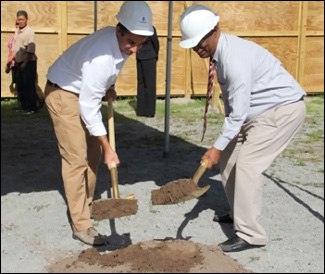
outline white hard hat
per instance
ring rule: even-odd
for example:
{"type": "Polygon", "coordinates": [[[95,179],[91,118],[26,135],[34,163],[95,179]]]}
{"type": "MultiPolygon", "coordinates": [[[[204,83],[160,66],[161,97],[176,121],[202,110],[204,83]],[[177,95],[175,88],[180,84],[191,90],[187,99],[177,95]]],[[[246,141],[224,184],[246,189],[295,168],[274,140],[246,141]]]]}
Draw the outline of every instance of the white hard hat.
{"type": "Polygon", "coordinates": [[[192,48],[196,46],[204,36],[210,32],[219,22],[219,16],[213,12],[208,8],[204,6],[199,4],[195,4],[184,11],[181,17],[180,23],[180,27],[182,34],[180,45],[183,48],[192,48]]]}
{"type": "Polygon", "coordinates": [[[148,4],[144,1],[125,1],[120,8],[119,12],[116,16],[117,20],[132,33],[143,36],[150,36],[154,34],[152,23],[152,13],[150,8],[148,4]]]}

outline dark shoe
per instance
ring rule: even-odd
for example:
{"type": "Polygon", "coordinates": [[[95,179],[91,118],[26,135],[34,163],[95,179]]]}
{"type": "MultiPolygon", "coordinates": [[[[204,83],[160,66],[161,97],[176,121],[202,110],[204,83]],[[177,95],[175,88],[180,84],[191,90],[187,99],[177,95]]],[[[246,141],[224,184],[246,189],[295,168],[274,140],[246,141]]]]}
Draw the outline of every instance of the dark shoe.
{"type": "Polygon", "coordinates": [[[233,220],[231,218],[229,213],[227,213],[227,214],[219,216],[220,215],[215,215],[213,219],[213,221],[221,223],[233,223],[233,220]]]}
{"type": "Polygon", "coordinates": [[[44,99],[40,100],[38,102],[38,108],[42,108],[44,105],[44,101],[45,103],[44,99]]]}
{"type": "Polygon", "coordinates": [[[236,235],[233,236],[226,241],[220,244],[219,245],[223,252],[236,252],[241,251],[252,248],[258,248],[263,246],[265,245],[252,245],[247,242],[241,238],[236,235]]]}
{"type": "Polygon", "coordinates": [[[21,113],[24,115],[28,115],[35,114],[37,113],[37,111],[31,110],[25,110],[21,113]]]}

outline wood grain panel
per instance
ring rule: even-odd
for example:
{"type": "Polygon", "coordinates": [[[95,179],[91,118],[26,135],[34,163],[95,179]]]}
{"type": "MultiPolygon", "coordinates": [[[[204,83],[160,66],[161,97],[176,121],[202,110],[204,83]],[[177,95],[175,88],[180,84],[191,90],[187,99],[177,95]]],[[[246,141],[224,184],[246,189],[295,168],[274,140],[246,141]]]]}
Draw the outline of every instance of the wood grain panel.
{"type": "Polygon", "coordinates": [[[94,30],[94,1],[67,1],[68,15],[68,33],[92,33],[94,30]]]}
{"type": "MultiPolygon", "coordinates": [[[[171,84],[171,95],[178,95],[185,96],[185,82],[188,89],[186,96],[195,95],[205,95],[207,82],[207,71],[205,63],[193,51],[191,66],[186,64],[186,51],[178,46],[181,36],[179,25],[180,17],[186,6],[198,3],[208,6],[220,15],[220,24],[222,32],[236,35],[255,42],[266,48],[280,60],[288,71],[295,77],[299,76],[302,86],[309,92],[324,92],[324,1],[177,1],[173,1],[173,6],[171,84]],[[299,17],[300,5],[304,7],[302,17],[299,17]],[[193,92],[188,88],[193,87],[193,92]]],[[[12,96],[8,90],[11,78],[3,72],[8,53],[7,42],[15,29],[16,11],[23,9],[29,13],[29,24],[36,33],[36,52],[39,57],[38,66],[39,82],[42,86],[49,66],[60,54],[62,50],[94,31],[94,1],[1,1],[1,64],[2,68],[1,81],[1,97],[12,96]]],[[[159,60],[157,64],[157,95],[161,96],[165,95],[168,18],[168,1],[147,1],[153,13],[153,23],[157,30],[160,44],[159,60]]],[[[118,23],[115,17],[124,1],[97,1],[97,29],[110,25],[114,26],[118,23]]],[[[117,86],[125,96],[136,96],[136,69],[134,56],[131,56],[125,65],[118,80],[117,86]]]]}
{"type": "Polygon", "coordinates": [[[106,26],[114,26],[118,23],[116,18],[116,14],[117,14],[120,8],[120,7],[123,3],[123,1],[97,1],[98,5],[97,10],[98,8],[98,14],[97,12],[98,17],[97,22],[97,27],[98,29],[102,28],[106,26]]]}
{"type": "Polygon", "coordinates": [[[205,5],[209,7],[220,16],[220,27],[225,31],[237,32],[272,31],[280,32],[283,31],[297,31],[298,27],[299,11],[299,1],[194,1],[198,3],[205,5]]]}
{"type": "Polygon", "coordinates": [[[320,54],[324,56],[324,41],[323,37],[308,37],[307,40],[306,50],[307,48],[306,57],[302,85],[306,90],[312,92],[316,91],[320,91],[324,89],[324,58],[319,58],[320,54]]]}
{"type": "Polygon", "coordinates": [[[28,15],[28,23],[32,29],[36,32],[55,32],[58,30],[57,15],[57,8],[56,1],[1,1],[1,31],[15,31],[14,23],[16,22],[16,15],[17,11],[22,10],[26,11],[28,15]]]}
{"type": "Polygon", "coordinates": [[[308,5],[307,22],[307,31],[314,32],[322,32],[322,35],[324,35],[324,1],[308,1],[308,5]]]}

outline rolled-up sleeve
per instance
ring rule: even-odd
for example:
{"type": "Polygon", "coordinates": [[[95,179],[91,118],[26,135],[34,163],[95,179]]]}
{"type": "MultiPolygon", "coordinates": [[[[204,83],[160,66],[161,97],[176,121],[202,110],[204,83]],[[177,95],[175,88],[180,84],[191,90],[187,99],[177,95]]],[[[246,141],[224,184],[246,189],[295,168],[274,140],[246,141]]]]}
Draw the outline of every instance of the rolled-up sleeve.
{"type": "Polygon", "coordinates": [[[28,33],[29,33],[27,41],[26,50],[27,53],[35,54],[36,47],[35,36],[35,32],[30,29],[28,29],[28,33]]]}

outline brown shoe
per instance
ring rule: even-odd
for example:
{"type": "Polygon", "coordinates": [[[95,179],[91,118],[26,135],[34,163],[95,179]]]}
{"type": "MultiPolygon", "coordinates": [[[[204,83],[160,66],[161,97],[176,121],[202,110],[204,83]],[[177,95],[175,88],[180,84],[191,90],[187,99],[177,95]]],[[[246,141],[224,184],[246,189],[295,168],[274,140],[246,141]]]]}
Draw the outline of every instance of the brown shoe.
{"type": "Polygon", "coordinates": [[[93,227],[91,227],[86,230],[81,231],[73,233],[73,239],[77,239],[87,244],[92,245],[104,245],[108,243],[107,237],[98,233],[96,229],[93,227]]]}

